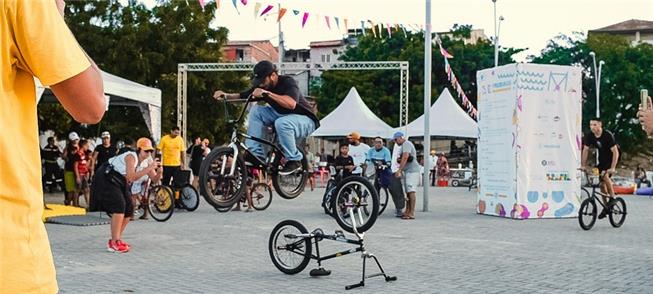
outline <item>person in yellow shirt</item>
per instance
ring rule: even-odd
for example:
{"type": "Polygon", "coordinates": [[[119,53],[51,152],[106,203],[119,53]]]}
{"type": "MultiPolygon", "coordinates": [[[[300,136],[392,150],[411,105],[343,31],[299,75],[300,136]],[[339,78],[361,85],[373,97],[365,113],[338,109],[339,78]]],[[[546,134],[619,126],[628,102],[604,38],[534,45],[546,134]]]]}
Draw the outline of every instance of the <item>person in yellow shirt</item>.
{"type": "Polygon", "coordinates": [[[58,291],[53,260],[44,224],[41,220],[43,209],[43,193],[40,181],[41,176],[37,119],[37,104],[34,77],[36,77],[56,95],[60,102],[77,122],[95,124],[102,118],[106,108],[100,71],[80,47],[63,20],[64,0],[0,0],[0,102],[0,126],[6,126],[0,139],[0,174],[3,178],[0,182],[0,293],[54,293],[58,291]]]}
{"type": "Polygon", "coordinates": [[[157,149],[161,150],[162,156],[163,174],[162,185],[171,185],[171,180],[178,171],[185,167],[185,153],[186,149],[184,140],[180,137],[180,128],[176,125],[168,135],[163,136],[158,144],[157,149]]]}

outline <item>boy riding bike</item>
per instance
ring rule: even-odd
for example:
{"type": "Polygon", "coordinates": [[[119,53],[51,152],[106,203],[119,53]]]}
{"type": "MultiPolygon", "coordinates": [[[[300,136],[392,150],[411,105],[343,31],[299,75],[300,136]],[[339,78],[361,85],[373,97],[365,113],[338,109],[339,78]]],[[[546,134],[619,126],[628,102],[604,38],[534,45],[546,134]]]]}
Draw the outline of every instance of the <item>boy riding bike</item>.
{"type": "MultiPolygon", "coordinates": [[[[598,118],[594,118],[590,120],[590,125],[591,133],[586,134],[583,138],[582,161],[582,168],[585,168],[589,151],[589,148],[596,148],[599,154],[597,166],[599,170],[602,184],[601,189],[603,192],[609,194],[609,199],[605,196],[603,200],[607,207],[611,207],[609,202],[615,197],[611,176],[615,173],[617,163],[620,155],[613,135],[611,132],[602,129],[602,121],[598,118]]],[[[599,219],[605,218],[609,212],[604,209],[598,216],[599,219]]]]}
{"type": "MultiPolygon", "coordinates": [[[[297,140],[301,140],[309,136],[313,131],[319,127],[319,121],[308,102],[301,93],[296,82],[292,77],[278,74],[276,66],[268,61],[261,61],[255,65],[253,72],[252,88],[241,93],[228,93],[218,90],[213,94],[215,99],[226,99],[230,100],[245,99],[251,95],[258,100],[266,101],[269,106],[254,105],[249,113],[247,134],[252,137],[263,138],[266,127],[275,127],[277,139],[287,161],[279,174],[289,174],[301,169],[301,162],[303,155],[297,147],[297,140]]],[[[245,143],[254,156],[245,160],[256,165],[264,165],[266,156],[262,144],[248,138],[245,143]]]]}

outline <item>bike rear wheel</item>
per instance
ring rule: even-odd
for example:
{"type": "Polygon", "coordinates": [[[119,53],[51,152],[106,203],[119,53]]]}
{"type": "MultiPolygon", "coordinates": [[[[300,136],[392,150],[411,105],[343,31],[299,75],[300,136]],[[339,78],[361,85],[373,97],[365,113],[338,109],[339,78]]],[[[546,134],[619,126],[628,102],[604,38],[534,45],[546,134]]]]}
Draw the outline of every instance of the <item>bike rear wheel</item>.
{"type": "Polygon", "coordinates": [[[340,227],[344,230],[351,233],[357,232],[362,233],[370,229],[377,219],[379,212],[379,198],[375,188],[365,178],[357,176],[349,176],[338,185],[332,198],[332,209],[334,218],[340,227]],[[354,223],[356,228],[354,230],[354,223]]]}
{"type": "Polygon", "coordinates": [[[592,197],[587,199],[583,200],[579,209],[578,216],[579,224],[583,230],[590,230],[596,222],[597,216],[597,207],[596,203],[592,197]]]}
{"type": "Polygon", "coordinates": [[[200,169],[200,191],[207,202],[215,208],[231,208],[242,196],[245,190],[245,185],[247,174],[244,161],[240,158],[234,158],[234,150],[230,147],[220,147],[211,151],[202,162],[200,169]],[[232,167],[234,168],[234,174],[230,175],[232,167]]]}
{"type": "Polygon", "coordinates": [[[267,184],[263,183],[258,183],[253,185],[251,193],[252,195],[252,205],[254,209],[259,210],[265,210],[271,204],[272,198],[272,192],[270,188],[267,184]]]}
{"type": "Polygon", "coordinates": [[[336,183],[333,179],[329,179],[326,184],[326,186],[322,201],[322,206],[324,210],[324,213],[328,215],[333,216],[331,201],[335,191],[334,190],[336,187],[336,183]]]}
{"type": "Polygon", "coordinates": [[[312,251],[311,250],[312,243],[310,238],[296,237],[301,234],[307,234],[308,230],[299,222],[292,220],[285,220],[276,225],[271,233],[269,241],[269,253],[273,263],[277,269],[286,274],[290,275],[299,273],[306,268],[310,260],[312,251]]]}
{"type": "Polygon", "coordinates": [[[180,200],[182,204],[187,211],[195,211],[198,207],[200,202],[199,197],[197,190],[190,184],[185,184],[187,185],[182,186],[180,190],[180,200]]]}
{"type": "Polygon", "coordinates": [[[169,187],[165,186],[157,186],[149,190],[148,201],[147,203],[150,215],[156,220],[160,222],[167,221],[173,214],[175,205],[174,204],[175,201],[173,191],[169,187]]]}
{"type": "Polygon", "coordinates": [[[612,226],[616,228],[622,226],[625,221],[627,212],[626,211],[626,203],[621,197],[617,197],[612,200],[612,204],[610,208],[609,220],[612,226]]]}
{"type": "Polygon", "coordinates": [[[302,169],[287,175],[282,175],[278,172],[282,169],[281,160],[281,154],[277,154],[275,162],[275,166],[278,170],[272,173],[272,182],[276,192],[283,198],[288,199],[293,199],[299,196],[304,190],[308,177],[308,165],[306,156],[302,156],[301,165],[302,169]]]}

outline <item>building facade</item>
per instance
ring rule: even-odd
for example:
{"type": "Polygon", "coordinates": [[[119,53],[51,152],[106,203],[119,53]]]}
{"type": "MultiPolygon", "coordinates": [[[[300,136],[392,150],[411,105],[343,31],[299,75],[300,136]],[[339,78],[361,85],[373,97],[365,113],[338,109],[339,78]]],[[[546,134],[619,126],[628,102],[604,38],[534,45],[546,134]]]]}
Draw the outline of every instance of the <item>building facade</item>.
{"type": "Polygon", "coordinates": [[[653,44],[653,21],[631,19],[626,21],[615,24],[605,27],[589,31],[589,34],[595,34],[600,33],[621,36],[626,38],[634,45],[644,42],[645,43],[653,44]]]}

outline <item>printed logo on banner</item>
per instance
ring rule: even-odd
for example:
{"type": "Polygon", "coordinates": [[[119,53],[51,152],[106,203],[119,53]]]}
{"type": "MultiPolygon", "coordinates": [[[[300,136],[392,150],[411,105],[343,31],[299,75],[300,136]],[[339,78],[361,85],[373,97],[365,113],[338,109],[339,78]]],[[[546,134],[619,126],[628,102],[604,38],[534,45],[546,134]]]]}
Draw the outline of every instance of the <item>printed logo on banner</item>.
{"type": "Polygon", "coordinates": [[[556,166],[556,162],[551,160],[542,160],[541,162],[542,166],[550,166],[548,167],[556,166]]]}
{"type": "Polygon", "coordinates": [[[568,73],[569,72],[561,73],[557,73],[551,72],[549,75],[548,87],[548,91],[567,91],[568,73]],[[563,87],[564,85],[564,89],[562,89],[563,87]]]}
{"type": "Polygon", "coordinates": [[[554,182],[567,181],[571,181],[571,178],[568,172],[547,172],[546,177],[548,181],[554,182]]]}

